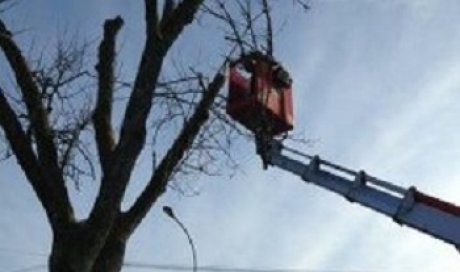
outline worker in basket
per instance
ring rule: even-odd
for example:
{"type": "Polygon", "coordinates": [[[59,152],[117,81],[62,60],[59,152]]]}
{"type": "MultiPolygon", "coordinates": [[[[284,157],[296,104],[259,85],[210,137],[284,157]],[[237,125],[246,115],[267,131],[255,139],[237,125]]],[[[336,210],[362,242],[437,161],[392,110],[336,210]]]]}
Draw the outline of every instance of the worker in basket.
{"type": "MultiPolygon", "coordinates": [[[[265,168],[266,168],[269,145],[274,136],[284,133],[288,130],[292,129],[292,124],[286,121],[285,107],[284,103],[289,97],[289,111],[292,111],[291,92],[292,79],[289,74],[274,58],[259,51],[255,51],[244,55],[239,59],[231,63],[231,70],[238,66],[251,76],[246,83],[245,95],[243,96],[245,107],[240,107],[235,115],[235,119],[255,133],[257,152],[261,157],[265,168]],[[241,117],[241,111],[249,112],[250,116],[241,117]]],[[[230,93],[232,90],[232,78],[230,81],[230,93]]]]}

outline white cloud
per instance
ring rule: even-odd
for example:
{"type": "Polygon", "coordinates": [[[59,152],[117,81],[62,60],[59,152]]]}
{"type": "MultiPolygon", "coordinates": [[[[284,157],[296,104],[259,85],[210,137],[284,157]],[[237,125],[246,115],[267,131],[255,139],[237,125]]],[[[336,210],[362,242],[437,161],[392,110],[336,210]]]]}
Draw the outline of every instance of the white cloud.
{"type": "MultiPolygon", "coordinates": [[[[292,67],[296,85],[297,126],[321,141],[312,149],[328,159],[356,168],[363,168],[380,177],[405,185],[415,184],[427,192],[457,201],[460,192],[456,183],[460,178],[458,159],[460,144],[458,139],[460,114],[457,104],[460,99],[460,56],[455,49],[460,40],[455,29],[460,23],[443,13],[433,12],[440,7],[433,1],[366,1],[366,9],[362,8],[362,3],[342,0],[332,4],[314,3],[312,12],[298,22],[299,26],[288,40],[291,49],[295,44],[297,52],[283,53],[292,67]]],[[[400,227],[388,218],[346,201],[340,197],[303,183],[299,178],[279,171],[261,172],[259,160],[250,160],[245,169],[246,175],[239,175],[232,180],[219,181],[205,184],[202,195],[195,198],[178,198],[173,194],[164,197],[159,204],[172,204],[195,238],[201,264],[226,264],[234,266],[254,266],[374,270],[379,271],[453,271],[460,265],[457,252],[450,246],[416,231],[400,227]]],[[[183,234],[156,209],[152,212],[138,231],[129,246],[128,259],[141,261],[187,263],[190,259],[190,253],[183,234]]],[[[15,237],[27,231],[27,226],[35,227],[33,235],[43,235],[32,242],[39,249],[47,248],[50,237],[43,218],[30,216],[21,208],[19,216],[7,210],[1,213],[11,218],[1,222],[1,242],[6,244],[23,243],[26,248],[28,238],[15,237]],[[34,219],[42,221],[44,225],[34,224],[34,219]]],[[[30,193],[22,193],[23,184],[17,195],[27,198],[25,207],[36,205],[30,193]]],[[[2,195],[2,200],[11,206],[21,205],[21,199],[2,195]]],[[[100,13],[108,15],[112,10],[104,10],[100,13]]],[[[459,7],[442,7],[453,11],[459,7]]],[[[7,260],[17,265],[19,260],[7,260]]],[[[251,148],[247,153],[256,156],[251,148]]],[[[3,186],[1,192],[11,189],[3,186]]]]}
{"type": "MultiPolygon", "coordinates": [[[[305,104],[298,103],[300,117],[321,141],[314,149],[328,158],[357,168],[363,168],[378,176],[406,186],[415,185],[429,193],[456,201],[460,192],[455,183],[459,177],[456,160],[460,146],[457,135],[460,116],[457,103],[460,97],[460,60],[455,48],[459,41],[450,13],[433,13],[437,8],[434,2],[419,3],[408,2],[406,11],[398,14],[388,13],[377,4],[368,2],[366,13],[357,13],[353,7],[327,5],[328,10],[322,9],[323,20],[320,29],[311,29],[305,42],[313,46],[298,54],[305,57],[305,69],[295,72],[302,78],[297,93],[307,90],[301,97],[305,104]],[[353,27],[353,23],[360,30],[349,31],[337,38],[330,38],[331,28],[341,32],[353,27]],[[327,55],[321,50],[322,46],[331,49],[335,43],[342,53],[332,52],[327,55]],[[352,18],[344,19],[344,8],[352,18]],[[394,22],[383,26],[389,17],[394,22]],[[429,17],[422,9],[430,11],[429,17]],[[310,55],[314,61],[308,64],[310,55]],[[399,35],[389,35],[393,31],[399,35]],[[373,45],[376,50],[369,50],[373,45]]],[[[316,223],[324,230],[317,233],[316,239],[309,240],[307,244],[314,245],[312,252],[298,258],[298,263],[305,265],[324,261],[320,267],[396,271],[431,271],[452,270],[460,264],[457,253],[452,246],[408,228],[401,228],[388,218],[343,201],[328,200],[312,203],[318,210],[330,205],[346,214],[335,217],[322,216],[316,223]]],[[[459,7],[445,5],[442,10],[455,10],[459,7]]],[[[400,1],[388,1],[391,5],[404,3],[400,1]]],[[[351,5],[350,1],[335,1],[351,5]]]]}

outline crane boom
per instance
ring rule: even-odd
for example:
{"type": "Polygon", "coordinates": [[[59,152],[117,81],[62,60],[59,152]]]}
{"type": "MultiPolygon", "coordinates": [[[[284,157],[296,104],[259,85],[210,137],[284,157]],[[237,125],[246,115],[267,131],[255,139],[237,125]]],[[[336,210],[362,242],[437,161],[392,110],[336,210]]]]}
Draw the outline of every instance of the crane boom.
{"type": "Polygon", "coordinates": [[[453,245],[458,249],[460,248],[460,207],[420,192],[414,187],[404,188],[368,175],[363,171],[357,172],[321,159],[319,156],[310,156],[283,146],[279,141],[273,140],[268,151],[268,161],[269,165],[277,167],[301,177],[305,181],[319,186],[343,196],[348,200],[362,205],[390,217],[397,223],[411,227],[453,245]],[[304,161],[284,154],[283,150],[302,157],[304,161]]]}
{"type": "Polygon", "coordinates": [[[292,81],[289,75],[280,64],[271,57],[259,52],[254,52],[230,63],[229,78],[229,94],[226,110],[230,117],[247,128],[255,134],[257,151],[261,157],[265,169],[269,165],[278,167],[301,177],[304,181],[309,182],[344,196],[348,200],[362,205],[390,217],[396,222],[416,229],[455,246],[460,250],[460,207],[420,192],[414,187],[404,188],[368,175],[363,171],[357,172],[321,159],[317,156],[309,156],[283,146],[279,141],[273,140],[273,137],[285,133],[293,128],[292,89],[292,81]],[[306,162],[298,159],[294,159],[282,153],[283,150],[302,156],[306,162]],[[251,74],[249,78],[245,77],[240,68],[251,74]]]}

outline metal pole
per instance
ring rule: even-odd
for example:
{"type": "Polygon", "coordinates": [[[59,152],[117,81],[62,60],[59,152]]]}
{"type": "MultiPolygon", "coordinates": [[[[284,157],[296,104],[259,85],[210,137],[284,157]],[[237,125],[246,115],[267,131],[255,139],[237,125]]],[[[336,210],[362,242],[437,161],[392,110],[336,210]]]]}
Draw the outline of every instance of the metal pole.
{"type": "Polygon", "coordinates": [[[197,272],[198,265],[197,262],[197,256],[195,247],[191,236],[184,224],[176,217],[171,207],[167,206],[163,206],[163,212],[176,222],[185,234],[192,251],[193,265],[193,272],[197,272]]]}

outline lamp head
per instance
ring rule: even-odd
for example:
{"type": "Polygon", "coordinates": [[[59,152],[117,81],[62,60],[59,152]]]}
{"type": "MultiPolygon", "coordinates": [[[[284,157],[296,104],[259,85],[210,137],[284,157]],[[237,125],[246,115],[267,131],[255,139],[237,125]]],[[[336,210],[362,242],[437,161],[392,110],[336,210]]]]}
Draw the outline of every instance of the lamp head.
{"type": "Polygon", "coordinates": [[[164,213],[170,217],[173,218],[175,218],[175,216],[171,207],[167,206],[163,206],[163,208],[162,208],[164,213]]]}

